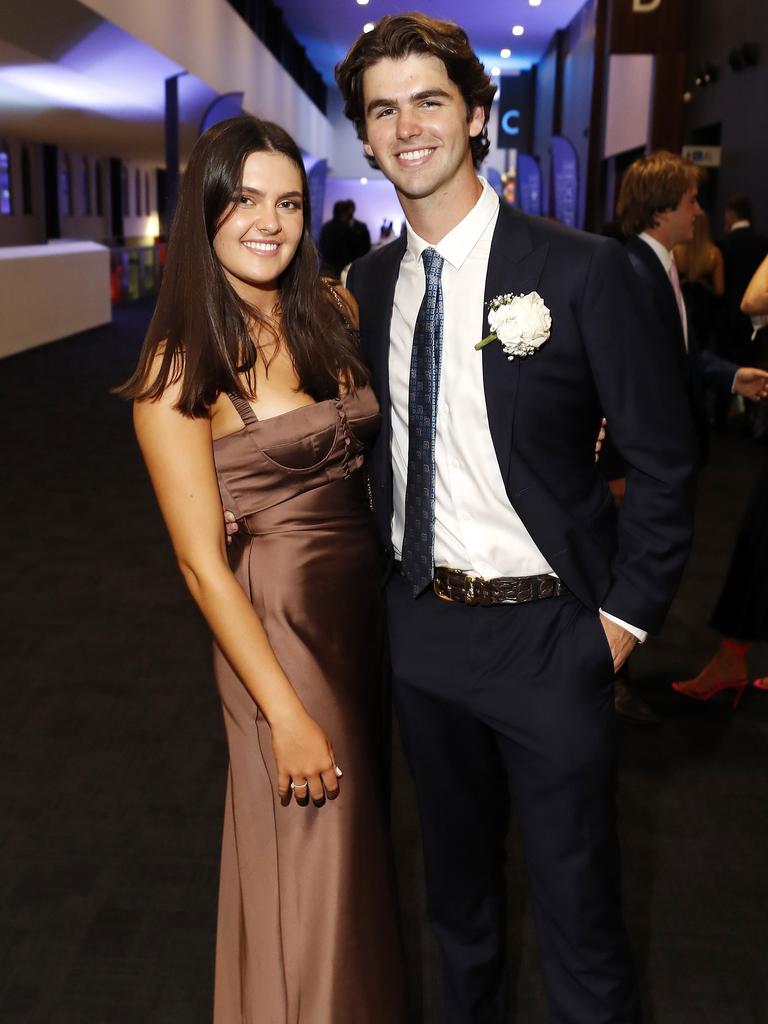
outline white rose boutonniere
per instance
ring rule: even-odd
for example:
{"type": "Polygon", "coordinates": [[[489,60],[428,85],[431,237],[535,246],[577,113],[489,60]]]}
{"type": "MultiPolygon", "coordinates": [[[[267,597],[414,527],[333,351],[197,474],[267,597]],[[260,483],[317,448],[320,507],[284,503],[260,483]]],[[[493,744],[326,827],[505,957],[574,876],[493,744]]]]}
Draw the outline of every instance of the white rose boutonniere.
{"type": "Polygon", "coordinates": [[[530,356],[549,339],[551,328],[551,316],[550,311],[539,294],[535,291],[524,295],[507,294],[496,297],[489,302],[488,322],[492,332],[475,345],[475,349],[479,350],[494,340],[498,339],[509,359],[530,356]]]}

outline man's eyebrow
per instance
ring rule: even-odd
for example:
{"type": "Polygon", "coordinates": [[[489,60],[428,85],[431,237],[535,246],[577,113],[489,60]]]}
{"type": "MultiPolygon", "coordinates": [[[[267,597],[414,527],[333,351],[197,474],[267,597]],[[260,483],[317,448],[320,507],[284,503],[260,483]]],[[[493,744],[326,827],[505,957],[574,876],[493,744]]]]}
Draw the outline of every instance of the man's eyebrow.
{"type": "MultiPolygon", "coordinates": [[[[450,94],[445,90],[438,87],[418,91],[410,95],[409,102],[417,102],[434,97],[438,97],[450,99],[450,94]]],[[[393,99],[383,98],[379,98],[371,100],[366,109],[366,113],[370,113],[377,109],[398,106],[397,101],[393,99]]]]}

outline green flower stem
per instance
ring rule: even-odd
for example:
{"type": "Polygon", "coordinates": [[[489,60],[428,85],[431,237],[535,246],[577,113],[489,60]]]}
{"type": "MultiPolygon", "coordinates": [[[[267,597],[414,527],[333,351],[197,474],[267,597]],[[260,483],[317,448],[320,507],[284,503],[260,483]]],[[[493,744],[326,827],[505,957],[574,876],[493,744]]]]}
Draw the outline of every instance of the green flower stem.
{"type": "Polygon", "coordinates": [[[497,334],[493,332],[474,345],[475,350],[480,350],[497,338],[497,334]]]}

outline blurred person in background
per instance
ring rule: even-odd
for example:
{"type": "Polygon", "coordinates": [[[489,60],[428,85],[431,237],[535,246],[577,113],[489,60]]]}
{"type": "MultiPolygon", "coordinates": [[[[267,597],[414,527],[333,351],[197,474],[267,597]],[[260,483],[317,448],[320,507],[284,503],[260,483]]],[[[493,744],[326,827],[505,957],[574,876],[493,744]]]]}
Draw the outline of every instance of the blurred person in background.
{"type": "Polygon", "coordinates": [[[714,330],[719,306],[717,299],[723,296],[725,290],[724,277],[724,263],[721,251],[711,240],[708,215],[703,211],[694,221],[693,237],[690,242],[679,243],[673,247],[673,256],[679,272],[686,307],[692,328],[696,332],[701,348],[716,349],[714,330]]]}
{"type": "Polygon", "coordinates": [[[353,234],[354,244],[351,257],[348,261],[348,264],[359,258],[367,254],[371,248],[371,242],[369,229],[365,223],[356,219],[355,216],[356,206],[353,200],[349,199],[348,202],[350,210],[350,223],[353,234]]]}
{"type": "MultiPolygon", "coordinates": [[[[737,705],[748,683],[747,651],[752,643],[768,641],[768,452],[764,465],[751,494],[739,532],[724,586],[710,623],[724,637],[715,655],[695,678],[671,684],[680,695],[705,702],[723,690],[734,691],[733,707],[737,705]]],[[[755,326],[764,336],[768,315],[768,258],[766,256],[751,280],[741,302],[741,311],[752,319],[755,326]]],[[[763,690],[768,689],[768,678],[754,679],[754,685],[763,690]]]]}
{"type": "Polygon", "coordinates": [[[376,732],[383,633],[378,575],[378,546],[363,468],[365,447],[379,428],[379,410],[360,354],[353,299],[320,277],[310,227],[309,189],[299,147],[281,127],[247,116],[221,121],[197,140],[184,176],[161,291],[135,374],[120,391],[133,400],[137,437],[186,583],[214,635],[214,671],[222,702],[230,757],[223,833],[216,952],[214,1024],[340,1024],[403,1024],[405,1016],[402,953],[376,732]],[[241,527],[227,548],[221,515],[224,501],[241,527]]]}
{"type": "MultiPolygon", "coordinates": [[[[716,352],[721,349],[717,326],[722,323],[722,297],[724,293],[724,263],[721,251],[711,240],[707,214],[703,211],[695,220],[693,238],[688,242],[680,243],[674,246],[673,253],[680,277],[683,296],[690,324],[701,348],[716,352]]],[[[732,399],[731,393],[722,388],[708,391],[712,413],[711,418],[717,427],[723,427],[726,423],[732,399]]]]}
{"type": "MultiPolygon", "coordinates": [[[[705,381],[728,401],[733,391],[756,399],[768,394],[768,374],[756,368],[741,368],[700,347],[694,317],[688,314],[675,257],[676,248],[693,244],[697,221],[704,216],[697,199],[701,171],[694,163],[676,154],[658,151],[640,158],[627,169],[622,180],[617,206],[622,231],[627,238],[625,246],[636,275],[638,294],[646,304],[656,331],[675,358],[687,395],[691,414],[697,430],[701,461],[709,450],[709,421],[704,390],[705,381]]],[[[622,716],[643,724],[658,722],[658,716],[629,682],[629,665],[625,664],[617,679],[615,694],[616,711],[622,716]]],[[[612,493],[620,505],[624,489],[623,469],[612,444],[606,444],[603,471],[609,480],[612,493]]],[[[686,251],[689,269],[701,275],[708,269],[716,285],[718,260],[703,240],[695,250],[696,260],[686,251]]],[[[607,425],[608,442],[611,436],[610,418],[607,425]]]]}
{"type": "Polygon", "coordinates": [[[748,316],[743,313],[741,306],[743,297],[755,272],[768,252],[768,238],[755,230],[753,224],[752,203],[749,195],[737,194],[727,200],[724,214],[725,236],[719,240],[718,245],[723,256],[725,289],[721,336],[722,354],[740,364],[745,364],[751,361],[750,339],[752,331],[748,316]]]}
{"type": "Polygon", "coordinates": [[[703,212],[697,200],[701,170],[692,161],[672,152],[656,151],[637,160],[628,168],[622,180],[617,208],[628,240],[625,247],[636,274],[638,293],[647,303],[656,328],[674,354],[687,391],[691,412],[698,432],[701,460],[705,460],[709,447],[709,423],[704,394],[705,383],[724,396],[735,393],[756,401],[768,395],[768,373],[756,367],[742,367],[701,346],[695,323],[686,306],[675,256],[675,247],[693,242],[696,222],[703,212]]]}
{"type": "Polygon", "coordinates": [[[354,208],[352,201],[347,199],[334,202],[332,219],[322,226],[318,243],[321,259],[321,274],[338,281],[344,268],[354,259],[359,247],[358,234],[352,223],[354,208]]]}

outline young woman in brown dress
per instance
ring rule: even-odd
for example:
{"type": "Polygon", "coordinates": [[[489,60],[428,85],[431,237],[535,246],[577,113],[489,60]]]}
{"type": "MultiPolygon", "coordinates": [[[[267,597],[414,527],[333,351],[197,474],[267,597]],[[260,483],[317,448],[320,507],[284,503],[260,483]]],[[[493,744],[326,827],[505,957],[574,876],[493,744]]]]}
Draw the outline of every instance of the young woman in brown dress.
{"type": "Polygon", "coordinates": [[[213,126],[196,144],[183,182],[159,301],[136,372],[122,391],[133,399],[136,431],[182,573],[215,638],[214,668],[222,700],[230,757],[223,840],[217,943],[214,1024],[397,1024],[405,1019],[401,949],[390,855],[370,713],[377,705],[381,637],[376,562],[378,550],[362,468],[365,444],[377,431],[380,415],[355,343],[352,298],[333,292],[318,276],[316,253],[311,239],[308,188],[300,152],[279,126],[243,116],[213,126]],[[239,529],[229,548],[224,536],[222,504],[235,513],[239,529]]]}

